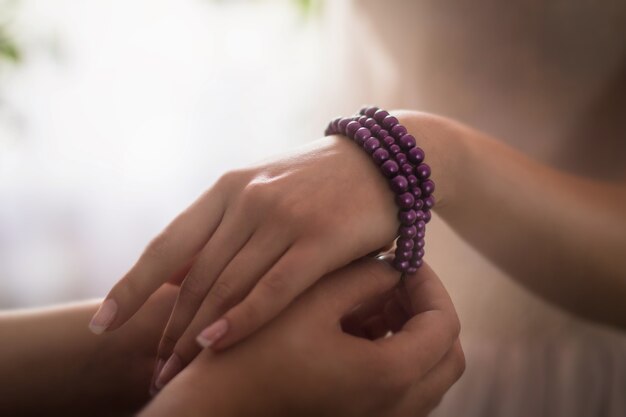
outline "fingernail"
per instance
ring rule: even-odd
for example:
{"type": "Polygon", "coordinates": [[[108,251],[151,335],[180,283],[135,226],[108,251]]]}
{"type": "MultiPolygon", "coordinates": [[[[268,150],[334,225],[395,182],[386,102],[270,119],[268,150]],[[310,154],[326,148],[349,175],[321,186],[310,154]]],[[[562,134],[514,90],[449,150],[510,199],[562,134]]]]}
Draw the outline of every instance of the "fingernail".
{"type": "Polygon", "coordinates": [[[89,325],[89,328],[93,333],[98,335],[103,333],[109,326],[113,321],[117,312],[117,303],[112,299],[106,299],[100,306],[98,310],[93,317],[89,325]]]}
{"type": "Polygon", "coordinates": [[[160,390],[161,389],[182,370],[182,362],[178,355],[173,354],[163,366],[162,369],[155,382],[155,387],[160,390]]]}
{"type": "Polygon", "coordinates": [[[152,379],[150,384],[150,388],[149,392],[151,396],[155,396],[158,392],[158,390],[155,385],[155,382],[162,370],[165,362],[163,359],[159,358],[155,366],[152,379]]]}
{"type": "Polygon", "coordinates": [[[226,319],[222,318],[215,322],[200,333],[196,339],[196,340],[203,348],[207,348],[214,344],[218,340],[228,331],[228,323],[226,319]]]}

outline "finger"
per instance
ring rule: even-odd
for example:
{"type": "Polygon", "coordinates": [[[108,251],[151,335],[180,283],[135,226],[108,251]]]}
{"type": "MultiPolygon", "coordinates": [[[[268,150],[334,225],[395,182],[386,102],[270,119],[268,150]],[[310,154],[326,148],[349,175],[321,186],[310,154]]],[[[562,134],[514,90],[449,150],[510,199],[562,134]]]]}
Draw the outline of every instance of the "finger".
{"type": "Polygon", "coordinates": [[[225,208],[225,203],[222,193],[214,187],[198,198],[195,202],[172,221],[147,247],[137,262],[130,270],[111,290],[91,322],[90,327],[94,333],[101,333],[108,329],[115,329],[127,321],[143,304],[152,293],[184,267],[203,246],[209,239],[221,221],[225,208]]]}
{"type": "Polygon", "coordinates": [[[217,350],[226,348],[249,335],[273,318],[286,307],[301,293],[327,272],[320,247],[302,243],[295,243],[285,253],[260,280],[243,301],[234,307],[200,334],[199,339],[203,344],[217,350]]]}
{"type": "MultiPolygon", "coordinates": [[[[363,258],[331,274],[322,281],[316,291],[321,295],[318,299],[329,304],[327,309],[330,315],[334,317],[345,316],[347,312],[354,311],[354,306],[366,304],[371,300],[380,297],[389,296],[393,287],[399,283],[400,273],[393,269],[388,262],[380,259],[363,258]]],[[[365,308],[360,314],[365,314],[369,311],[365,308]]],[[[376,305],[368,306],[373,310],[376,305]]],[[[379,298],[380,302],[385,298],[379,298]]]]}
{"type": "Polygon", "coordinates": [[[251,225],[242,220],[241,212],[237,210],[231,210],[226,213],[223,221],[204,248],[182,284],[179,293],[173,312],[165,330],[158,349],[158,357],[164,360],[169,358],[176,343],[196,314],[206,297],[217,277],[245,244],[253,233],[251,225]]]}
{"type": "Polygon", "coordinates": [[[396,298],[388,300],[383,308],[383,312],[382,316],[389,331],[394,333],[399,331],[406,323],[410,318],[405,311],[401,306],[400,302],[396,298]]]}
{"type": "Polygon", "coordinates": [[[404,399],[403,407],[413,411],[421,409],[427,412],[431,411],[438,406],[446,392],[459,380],[465,369],[465,357],[458,338],[450,350],[446,353],[442,360],[429,371],[424,378],[415,382],[404,399]]]}
{"type": "Polygon", "coordinates": [[[370,340],[375,340],[385,336],[390,330],[381,314],[376,316],[370,317],[367,321],[363,323],[362,328],[366,338],[370,340]]]}
{"type": "Polygon", "coordinates": [[[383,311],[384,306],[392,296],[392,291],[388,291],[357,306],[341,319],[340,323],[343,331],[352,335],[360,337],[366,337],[362,330],[362,325],[370,318],[376,315],[380,315],[383,311]]]}
{"type": "Polygon", "coordinates": [[[400,330],[391,337],[377,341],[396,372],[407,380],[419,379],[429,371],[435,364],[439,362],[458,337],[460,330],[459,321],[449,296],[438,278],[428,266],[424,265],[418,272],[403,281],[413,309],[413,315],[400,330]]]}
{"type": "MultiPolygon", "coordinates": [[[[280,237],[273,233],[264,233],[258,232],[252,237],[227,266],[211,288],[199,309],[189,324],[185,327],[184,332],[180,335],[169,333],[170,329],[166,329],[164,340],[177,340],[172,352],[158,350],[163,357],[169,357],[170,353],[178,357],[178,361],[183,368],[197,355],[201,348],[196,339],[199,333],[247,295],[261,276],[270,269],[285,252],[288,246],[287,236],[280,237]]],[[[165,384],[170,378],[165,374],[160,384],[165,384]]]]}

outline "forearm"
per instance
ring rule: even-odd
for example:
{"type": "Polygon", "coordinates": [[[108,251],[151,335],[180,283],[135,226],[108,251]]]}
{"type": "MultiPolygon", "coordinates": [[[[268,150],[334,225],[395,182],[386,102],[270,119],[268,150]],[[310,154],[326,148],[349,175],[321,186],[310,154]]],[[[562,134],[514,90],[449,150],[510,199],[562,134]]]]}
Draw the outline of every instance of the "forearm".
{"type": "MultiPolygon", "coordinates": [[[[439,169],[448,170],[442,176],[442,202],[437,209],[438,214],[466,240],[528,288],[566,308],[590,318],[626,327],[626,309],[623,302],[626,297],[626,258],[623,253],[626,243],[626,193],[623,187],[601,183],[565,174],[535,162],[522,154],[480,133],[448,121],[442,135],[426,134],[425,148],[431,147],[434,154],[448,153],[439,169]]],[[[408,117],[415,123],[421,123],[418,117],[408,117]]],[[[426,133],[437,127],[426,126],[426,133]]]]}
{"type": "MultiPolygon", "coordinates": [[[[95,336],[86,327],[97,306],[97,301],[32,311],[0,314],[0,378],[0,415],[109,415],[113,412],[130,412],[136,409],[148,399],[149,380],[154,364],[159,332],[154,330],[163,327],[167,315],[148,309],[146,318],[140,317],[126,328],[115,333],[95,336]]],[[[155,305],[160,302],[170,304],[173,299],[165,298],[161,294],[156,301],[148,301],[155,305]]]]}

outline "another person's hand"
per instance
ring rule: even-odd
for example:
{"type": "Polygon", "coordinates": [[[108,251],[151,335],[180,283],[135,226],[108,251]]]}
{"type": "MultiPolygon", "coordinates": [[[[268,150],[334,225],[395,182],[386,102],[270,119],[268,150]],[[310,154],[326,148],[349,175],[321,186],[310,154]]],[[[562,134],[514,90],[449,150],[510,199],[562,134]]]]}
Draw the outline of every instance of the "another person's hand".
{"type": "MultiPolygon", "coordinates": [[[[117,328],[136,312],[148,296],[168,280],[186,277],[182,283],[178,300],[159,347],[159,369],[168,369],[159,380],[160,385],[191,361],[200,350],[200,344],[220,350],[244,338],[273,318],[295,298],[322,276],[387,245],[395,238],[399,224],[393,193],[371,158],[347,138],[332,136],[314,142],[289,155],[253,168],[228,173],[168,226],[147,248],[136,264],[113,288],[94,323],[97,331],[117,328]]],[[[431,143],[441,146],[446,142],[436,137],[432,116],[402,113],[398,116],[412,123],[411,130],[419,130],[420,144],[426,148],[428,163],[432,158],[433,171],[444,171],[431,143]]],[[[445,183],[437,176],[436,181],[445,188],[445,183]]]]}
{"type": "Polygon", "coordinates": [[[415,275],[399,283],[399,274],[381,261],[365,258],[325,277],[274,320],[243,342],[225,351],[217,353],[206,350],[163,389],[143,412],[143,417],[170,416],[295,416],[359,416],[423,416],[433,409],[464,369],[464,357],[458,340],[459,322],[449,296],[432,270],[426,265],[415,275]]]}

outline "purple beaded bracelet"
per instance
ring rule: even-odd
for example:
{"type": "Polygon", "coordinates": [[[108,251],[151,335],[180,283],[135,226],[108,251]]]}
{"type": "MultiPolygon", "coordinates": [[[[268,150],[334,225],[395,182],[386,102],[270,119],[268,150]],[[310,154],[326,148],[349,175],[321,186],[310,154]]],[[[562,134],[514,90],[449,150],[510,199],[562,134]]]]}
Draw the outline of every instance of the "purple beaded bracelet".
{"type": "Polygon", "coordinates": [[[430,179],[431,169],[424,163],[425,155],[424,151],[416,145],[416,140],[396,118],[383,109],[368,106],[361,109],[357,115],[343,118],[337,118],[330,122],[325,132],[326,135],[339,134],[349,137],[369,154],[380,168],[383,175],[389,179],[389,185],[396,195],[395,201],[399,209],[398,218],[400,223],[393,266],[402,273],[413,274],[423,264],[425,228],[431,217],[431,210],[435,203],[434,197],[435,183],[430,179]]]}

